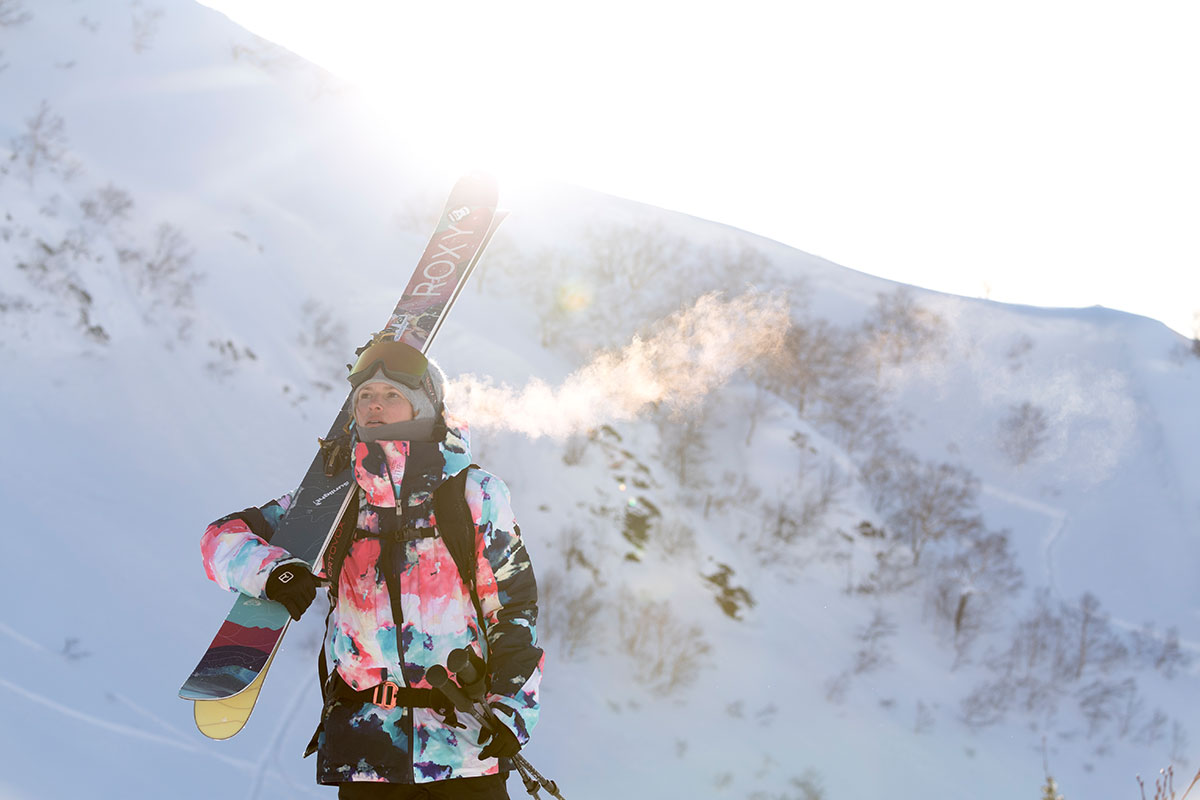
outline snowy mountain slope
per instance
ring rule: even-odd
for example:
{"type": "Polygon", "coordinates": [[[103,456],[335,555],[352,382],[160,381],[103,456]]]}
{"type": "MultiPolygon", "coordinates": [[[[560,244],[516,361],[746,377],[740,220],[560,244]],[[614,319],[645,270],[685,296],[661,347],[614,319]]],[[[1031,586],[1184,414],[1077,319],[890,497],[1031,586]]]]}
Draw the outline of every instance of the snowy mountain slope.
{"type": "Polygon", "coordinates": [[[993,497],[1055,515],[1049,508],[1068,515],[1051,553],[1058,568],[1050,578],[1065,596],[1075,596],[1093,586],[1097,574],[1105,575],[1106,597],[1120,597],[1137,623],[1149,618],[1188,628],[1198,597],[1189,584],[1187,566],[1196,553],[1197,510],[1192,490],[1179,485],[1180,476],[1196,472],[1196,423],[1186,406],[1196,391],[1195,363],[1186,360],[1183,342],[1165,332],[1160,324],[1103,310],[1065,312],[1025,311],[1015,326],[1009,310],[998,320],[979,321],[990,310],[982,303],[949,300],[947,317],[958,313],[957,329],[971,351],[952,368],[958,376],[937,375],[933,381],[955,388],[939,390],[930,403],[927,381],[913,391],[914,399],[941,424],[921,430],[930,448],[955,446],[963,453],[977,453],[971,460],[993,497]],[[1028,401],[1046,409],[1051,423],[1043,452],[1016,471],[993,446],[998,434],[995,421],[1008,407],[1028,401]],[[1178,594],[1167,605],[1145,592],[1146,575],[1157,574],[1166,583],[1179,583],[1178,594]],[[1173,573],[1161,555],[1169,551],[1181,571],[1173,573]],[[1005,357],[1014,348],[1024,349],[1018,360],[1005,357]]]}
{"type": "MultiPolygon", "coordinates": [[[[1196,664],[1163,656],[1173,626],[1186,655],[1200,639],[1193,582],[1200,519],[1196,405],[1200,364],[1163,325],[1110,311],[1025,309],[907,289],[907,311],[881,319],[880,302],[904,288],[726,228],[562,187],[503,187],[504,204],[514,211],[436,348],[447,370],[520,386],[534,375],[556,386],[604,346],[618,346],[708,288],[788,288],[795,330],[810,333],[770,372],[744,371],[679,418],[648,408],[637,421],[598,419],[564,443],[475,423],[475,456],[509,481],[543,590],[542,632],[550,655],[543,719],[528,756],[574,800],[625,793],[711,797],[1033,797],[1043,779],[1041,744],[1067,798],[1135,797],[1134,773],[1198,767],[1186,712],[1197,703],[1196,664]],[[934,565],[958,555],[949,539],[927,543],[918,572],[898,532],[925,465],[954,464],[988,531],[1005,530],[1024,588],[994,595],[995,572],[958,573],[934,565]],[[1044,587],[1042,623],[1068,651],[1057,665],[1021,650],[1028,673],[1009,657],[1044,587]],[[1089,616],[1096,655],[1079,664],[1080,595],[1093,592],[1112,622],[1089,616]],[[968,586],[966,609],[988,608],[956,634],[936,591],[968,586]],[[995,693],[1038,699],[1031,711],[1003,704],[995,693]]],[[[1,29],[2,135],[16,157],[0,180],[0,337],[6,441],[2,465],[9,577],[0,591],[0,764],[0,797],[326,796],[299,755],[316,721],[315,614],[293,629],[250,726],[227,744],[204,741],[175,692],[232,600],[202,578],[196,542],[208,520],[292,488],[340,396],[340,364],[392,306],[450,181],[367,130],[352,94],[313,94],[322,81],[302,67],[271,75],[230,47],[254,43],[217,14],[185,4],[39,3],[24,26],[1,29]],[[24,175],[20,142],[43,99],[64,125],[59,157],[24,175]]]]}

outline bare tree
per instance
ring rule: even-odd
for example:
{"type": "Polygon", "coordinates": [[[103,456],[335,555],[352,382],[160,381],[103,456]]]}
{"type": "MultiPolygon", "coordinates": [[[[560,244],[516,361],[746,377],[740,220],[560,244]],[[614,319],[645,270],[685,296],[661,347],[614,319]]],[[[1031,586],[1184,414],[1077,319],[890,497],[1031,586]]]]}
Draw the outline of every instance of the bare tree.
{"type": "Polygon", "coordinates": [[[725,470],[706,495],[704,507],[704,518],[708,519],[711,513],[724,511],[731,508],[753,506],[762,495],[762,491],[752,478],[742,472],[734,470],[725,470]]]}
{"type": "MultiPolygon", "coordinates": [[[[231,48],[231,56],[236,61],[247,63],[274,76],[291,77],[301,80],[307,87],[307,94],[313,100],[330,95],[337,95],[342,89],[337,80],[328,72],[290,51],[269,41],[253,35],[245,43],[234,44],[231,48]]],[[[439,208],[439,196],[430,195],[432,203],[424,207],[439,208]]],[[[426,225],[422,225],[417,232],[425,235],[433,226],[433,221],[426,225]]]]}
{"type": "Polygon", "coordinates": [[[24,6],[23,0],[0,0],[0,28],[9,28],[18,27],[27,23],[32,20],[32,15],[24,6]]]}
{"type": "Polygon", "coordinates": [[[614,285],[625,295],[637,295],[650,285],[657,282],[664,271],[678,266],[684,259],[689,246],[685,239],[670,234],[660,222],[646,226],[636,226],[592,229],[585,235],[585,244],[594,268],[594,272],[603,285],[614,285]]]}
{"type": "Polygon", "coordinates": [[[568,568],[565,572],[552,569],[539,576],[538,588],[542,601],[538,629],[540,635],[557,642],[560,650],[567,659],[573,658],[583,653],[597,641],[595,620],[604,615],[604,605],[598,584],[588,578],[586,573],[568,568]]]}
{"type": "Polygon", "coordinates": [[[1190,744],[1190,738],[1184,726],[1177,719],[1172,721],[1171,742],[1169,757],[1173,763],[1186,767],[1190,764],[1189,754],[1190,744]]]}
{"type": "Polygon", "coordinates": [[[700,246],[662,222],[647,224],[602,224],[585,229],[574,235],[585,247],[569,251],[547,248],[512,261],[521,265],[519,272],[508,270],[538,306],[544,344],[567,344],[583,356],[598,347],[613,347],[625,343],[649,320],[658,320],[691,304],[705,293],[727,290],[764,271],[767,258],[755,248],[741,243],[700,246]],[[585,334],[568,337],[573,332],[585,334]]]}
{"type": "MultiPolygon", "coordinates": [[[[242,363],[247,362],[257,361],[257,356],[249,346],[242,345],[229,338],[223,340],[217,339],[210,340],[208,345],[212,353],[210,360],[204,365],[210,374],[219,379],[228,377],[236,371],[242,363]]],[[[308,399],[303,395],[293,397],[293,405],[298,405],[308,399]]],[[[291,387],[285,384],[284,393],[290,393],[291,387]]]]}
{"type": "Polygon", "coordinates": [[[1114,722],[1132,705],[1136,707],[1138,694],[1136,681],[1130,678],[1115,682],[1096,680],[1082,687],[1077,693],[1080,712],[1088,724],[1088,735],[1093,736],[1110,723],[1114,722]]]}
{"type": "Polygon", "coordinates": [[[1039,457],[1049,437],[1049,424],[1047,415],[1042,408],[1027,401],[1019,405],[1011,407],[1008,414],[1000,423],[999,442],[1001,450],[1015,466],[1022,466],[1039,457]]]}
{"type": "Polygon", "coordinates": [[[106,227],[113,222],[126,221],[130,218],[130,213],[134,205],[134,201],[128,192],[111,183],[91,193],[80,202],[80,206],[86,218],[102,227],[106,227]]]}
{"type": "Polygon", "coordinates": [[[348,332],[346,324],[335,316],[333,309],[310,297],[301,307],[301,316],[305,324],[297,335],[297,343],[310,352],[321,376],[330,380],[335,381],[345,376],[344,362],[351,349],[348,340],[348,332]]]}
{"type": "Polygon", "coordinates": [[[63,166],[68,151],[64,119],[52,110],[48,102],[43,99],[34,115],[26,119],[26,127],[24,132],[12,140],[12,158],[17,161],[30,186],[34,185],[36,176],[42,169],[63,174],[71,171],[63,166]]]}
{"type": "Polygon", "coordinates": [[[778,394],[791,402],[801,414],[805,413],[811,400],[819,396],[823,388],[833,383],[846,374],[848,361],[848,341],[845,335],[824,319],[814,319],[792,325],[785,337],[784,345],[776,359],[768,364],[767,385],[778,394]]]}
{"type": "Polygon", "coordinates": [[[79,637],[67,637],[60,653],[67,661],[80,661],[90,656],[92,652],[82,649],[79,637]]]}
{"type": "Polygon", "coordinates": [[[1168,628],[1165,634],[1160,634],[1152,623],[1147,623],[1132,635],[1130,648],[1134,657],[1142,664],[1161,671],[1168,679],[1173,678],[1179,668],[1189,666],[1195,659],[1181,648],[1178,629],[1174,627],[1168,628]]]}
{"type": "Polygon", "coordinates": [[[663,696],[667,696],[685,688],[696,680],[711,648],[699,626],[687,624],[677,618],[666,601],[637,600],[626,593],[618,607],[618,641],[621,650],[635,662],[635,682],[663,696]]]}
{"type": "Polygon", "coordinates": [[[138,275],[139,282],[153,293],[155,297],[177,308],[191,307],[193,300],[194,289],[201,277],[190,265],[195,252],[181,231],[168,223],[161,223],[156,230],[153,249],[149,256],[142,264],[142,268],[138,275]]]}
{"type": "Polygon", "coordinates": [[[1043,588],[1035,594],[1034,606],[1019,626],[1014,646],[1025,655],[1024,663],[1019,667],[1028,674],[1049,667],[1046,671],[1052,680],[1063,681],[1069,678],[1071,673],[1070,656],[1068,652],[1066,622],[1058,609],[1052,604],[1048,590],[1043,588]]]}
{"type": "Polygon", "coordinates": [[[811,768],[804,771],[799,777],[792,777],[789,781],[790,787],[795,789],[799,793],[787,798],[787,800],[822,800],[826,797],[825,790],[820,774],[811,768]]]}
{"type": "Polygon", "coordinates": [[[1099,600],[1093,594],[1085,592],[1080,599],[1078,606],[1064,605],[1062,612],[1069,631],[1074,630],[1071,640],[1076,648],[1075,669],[1075,680],[1081,679],[1087,667],[1092,664],[1099,672],[1107,673],[1124,665],[1129,660],[1130,650],[1121,637],[1111,626],[1108,615],[1101,610],[1099,600]]]}
{"type": "Polygon", "coordinates": [[[1172,627],[1167,630],[1164,642],[1154,662],[1155,668],[1160,670],[1168,678],[1173,678],[1178,668],[1187,668],[1194,659],[1192,655],[1184,652],[1180,645],[1179,633],[1177,627],[1172,627]]]}
{"type": "Polygon", "coordinates": [[[1005,601],[1022,586],[1023,576],[1013,556],[1007,531],[983,533],[960,541],[954,553],[940,560],[937,566],[933,589],[933,606],[940,619],[952,626],[955,648],[961,658],[971,644],[988,626],[990,618],[1005,601]]]}
{"type": "Polygon", "coordinates": [[[132,36],[132,45],[134,52],[140,54],[149,50],[158,31],[165,12],[161,7],[144,7],[139,0],[134,0],[131,12],[132,36]]]}
{"type": "Polygon", "coordinates": [[[902,287],[889,294],[880,293],[870,315],[863,326],[864,340],[864,354],[874,363],[877,376],[885,364],[898,365],[911,360],[932,354],[945,335],[945,324],[940,316],[921,307],[907,287],[902,287]]]}
{"type": "Polygon", "coordinates": [[[672,558],[677,558],[696,552],[696,532],[693,527],[679,520],[668,520],[659,525],[652,542],[662,553],[672,558]]]}
{"type": "Polygon", "coordinates": [[[918,565],[921,556],[927,546],[946,537],[967,538],[977,534],[982,530],[983,522],[977,511],[978,480],[965,468],[943,463],[935,464],[910,465],[899,477],[896,487],[900,507],[888,517],[888,526],[900,540],[906,543],[911,553],[913,566],[918,565]]]}
{"type": "Polygon", "coordinates": [[[582,434],[576,433],[571,435],[564,441],[562,459],[564,464],[568,466],[574,466],[580,464],[586,452],[589,441],[589,437],[582,434]]]}
{"type": "Polygon", "coordinates": [[[983,682],[974,687],[961,701],[961,717],[963,722],[971,728],[981,728],[997,724],[1003,720],[1013,701],[1014,691],[1013,682],[1004,678],[983,682]]]}
{"type": "Polygon", "coordinates": [[[681,484],[701,485],[707,482],[702,474],[696,472],[696,468],[705,461],[708,451],[707,433],[710,411],[708,403],[703,402],[685,415],[670,413],[661,409],[655,418],[660,435],[660,451],[662,459],[681,484]]]}
{"type": "MultiPolygon", "coordinates": [[[[0,0],[0,29],[18,27],[27,23],[32,19],[32,14],[25,9],[22,0],[0,0]]],[[[4,71],[9,65],[0,61],[0,72],[4,71]]],[[[0,59],[3,59],[4,51],[0,49],[0,59]]]]}
{"type": "Polygon", "coordinates": [[[812,417],[834,439],[852,454],[862,454],[878,449],[879,445],[890,442],[898,431],[900,423],[887,412],[884,389],[878,383],[858,374],[848,372],[836,380],[824,385],[812,417]]]}
{"type": "Polygon", "coordinates": [[[858,630],[856,636],[859,646],[854,655],[853,673],[858,675],[877,670],[892,663],[893,658],[887,641],[896,635],[898,628],[889,616],[881,608],[876,608],[869,623],[858,630]]]}
{"type": "MultiPolygon", "coordinates": [[[[36,238],[27,253],[19,257],[15,265],[17,270],[24,274],[31,285],[55,299],[51,306],[52,313],[62,316],[76,315],[78,326],[89,339],[99,343],[107,343],[110,337],[106,330],[92,318],[93,298],[87,287],[81,267],[88,265],[93,259],[87,238],[81,230],[77,228],[69,230],[59,241],[36,238]]],[[[33,307],[29,303],[19,300],[7,304],[19,309],[33,307]]]]}
{"type": "Polygon", "coordinates": [[[765,567],[769,566],[774,568],[794,566],[797,560],[793,544],[798,540],[802,533],[797,517],[798,513],[787,497],[767,500],[760,505],[762,523],[753,526],[750,536],[753,550],[759,563],[765,567]]]}
{"type": "Polygon", "coordinates": [[[1102,623],[1103,619],[1099,612],[1100,608],[1099,600],[1090,593],[1086,593],[1082,596],[1077,616],[1078,628],[1078,653],[1076,675],[1076,679],[1081,678],[1087,662],[1092,643],[1095,638],[1095,629],[1102,623]]]}
{"type": "Polygon", "coordinates": [[[771,407],[772,396],[764,380],[760,377],[762,369],[761,363],[757,363],[752,368],[753,372],[759,374],[752,374],[751,378],[753,383],[753,394],[749,403],[743,410],[749,423],[744,443],[746,447],[750,447],[755,432],[760,420],[764,418],[771,407]]]}
{"type": "Polygon", "coordinates": [[[1135,742],[1144,745],[1154,745],[1166,738],[1166,730],[1169,717],[1160,709],[1155,709],[1149,720],[1143,723],[1134,734],[1132,738],[1135,742]]]}
{"type": "Polygon", "coordinates": [[[1009,369],[1014,372],[1018,371],[1024,367],[1030,354],[1033,350],[1035,345],[1033,339],[1026,334],[1020,334],[1010,347],[1006,354],[1006,358],[1009,363],[1009,369]]]}
{"type": "Polygon", "coordinates": [[[881,514],[888,514],[902,504],[901,485],[904,477],[916,471],[919,463],[918,456],[900,444],[897,430],[894,425],[879,431],[879,435],[873,440],[871,449],[867,456],[859,465],[859,476],[868,492],[874,509],[881,514]]]}
{"type": "Polygon", "coordinates": [[[828,514],[838,503],[843,491],[847,488],[848,482],[846,478],[834,463],[828,462],[821,467],[817,473],[816,483],[808,488],[804,494],[798,519],[799,531],[810,536],[817,531],[828,514]]]}

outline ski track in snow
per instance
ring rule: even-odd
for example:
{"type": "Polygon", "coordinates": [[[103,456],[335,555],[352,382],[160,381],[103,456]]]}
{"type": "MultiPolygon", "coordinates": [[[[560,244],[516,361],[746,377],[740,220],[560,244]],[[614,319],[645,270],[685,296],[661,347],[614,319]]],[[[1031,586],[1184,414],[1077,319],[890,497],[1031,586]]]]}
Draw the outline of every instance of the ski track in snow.
{"type": "Polygon", "coordinates": [[[271,764],[274,764],[273,770],[293,792],[300,792],[325,797],[324,792],[318,795],[312,786],[297,786],[288,776],[287,771],[281,763],[284,737],[291,728],[296,716],[311,688],[312,681],[304,681],[299,685],[287,704],[287,712],[276,728],[275,733],[267,747],[265,755],[259,761],[247,800],[258,800],[268,773],[272,772],[271,764]]]}
{"type": "MultiPolygon", "coordinates": [[[[1053,596],[1061,602],[1076,605],[1075,601],[1068,601],[1062,597],[1056,582],[1056,573],[1053,555],[1055,547],[1065,531],[1068,515],[1064,509],[1049,505],[985,483],[981,488],[983,492],[1009,504],[1049,517],[1050,523],[1042,542],[1045,579],[1053,596]]],[[[1132,632],[1141,629],[1141,625],[1116,617],[1110,617],[1110,622],[1121,629],[1132,632]]],[[[1179,646],[1196,655],[1200,655],[1200,641],[1180,637],[1179,646]]],[[[1190,674],[1200,676],[1200,658],[1192,665],[1184,670],[1190,674]]]]}
{"type": "Polygon", "coordinates": [[[21,634],[2,622],[0,622],[0,633],[7,635],[26,647],[45,655],[56,655],[58,654],[37,642],[21,634]]]}
{"type": "Polygon", "coordinates": [[[240,769],[248,771],[255,766],[252,762],[227,756],[204,749],[195,744],[172,737],[170,738],[104,719],[64,705],[12,682],[0,675],[0,686],[63,715],[89,724],[107,731],[131,738],[152,742],[188,752],[211,756],[240,769]]]}
{"type": "Polygon", "coordinates": [[[187,742],[187,734],[147,709],[121,694],[111,692],[107,695],[117,702],[125,706],[137,714],[149,720],[162,729],[173,736],[177,741],[187,742]]]}
{"type": "MultiPolygon", "coordinates": [[[[297,691],[290,704],[290,710],[268,747],[268,756],[256,761],[228,756],[201,742],[188,741],[188,735],[141,705],[118,693],[106,692],[106,697],[122,705],[152,722],[169,735],[161,735],[99,717],[70,707],[0,676],[0,686],[30,701],[63,715],[112,733],[169,747],[186,752],[213,758],[235,768],[254,775],[249,800],[257,800],[267,776],[278,777],[290,792],[323,797],[325,793],[318,793],[316,787],[296,785],[279,763],[283,735],[290,726],[309,688],[307,682],[297,691]]],[[[0,621],[0,632],[16,641],[28,649],[43,655],[57,657],[61,654],[20,633],[5,623],[0,621]]]]}
{"type": "Polygon", "coordinates": [[[989,484],[983,484],[981,488],[983,492],[1011,505],[1041,514],[1049,518],[1050,524],[1041,544],[1044,566],[1044,578],[1054,596],[1061,599],[1060,593],[1057,587],[1053,553],[1055,546],[1065,530],[1067,519],[1067,513],[1064,509],[1049,505],[989,484]]]}

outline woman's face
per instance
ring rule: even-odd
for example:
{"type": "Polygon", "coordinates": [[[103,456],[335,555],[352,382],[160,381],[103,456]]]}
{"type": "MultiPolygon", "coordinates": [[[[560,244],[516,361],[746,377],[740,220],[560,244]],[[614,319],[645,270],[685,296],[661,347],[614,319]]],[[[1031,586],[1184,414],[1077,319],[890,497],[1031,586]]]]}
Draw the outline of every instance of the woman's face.
{"type": "Polygon", "coordinates": [[[404,395],[393,386],[380,382],[367,382],[357,393],[354,410],[356,426],[367,428],[412,420],[414,416],[412,405],[404,395]]]}

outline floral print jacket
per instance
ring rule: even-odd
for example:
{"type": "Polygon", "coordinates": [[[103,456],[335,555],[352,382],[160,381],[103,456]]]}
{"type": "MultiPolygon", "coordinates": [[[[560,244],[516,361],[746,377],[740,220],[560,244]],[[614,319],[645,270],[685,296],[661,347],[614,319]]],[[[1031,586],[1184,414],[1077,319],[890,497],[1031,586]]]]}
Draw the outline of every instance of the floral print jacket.
{"type": "MultiPolygon", "coordinates": [[[[446,434],[439,442],[354,442],[353,466],[359,494],[357,527],[360,531],[342,565],[324,636],[327,666],[354,690],[367,690],[387,680],[412,688],[430,688],[424,672],[457,648],[470,647],[487,660],[490,679],[489,701],[523,744],[539,718],[538,692],[544,660],[536,635],[537,589],[533,571],[511,508],[509,490],[497,476],[470,466],[468,426],[447,417],[446,434]],[[482,620],[446,546],[437,534],[432,492],[441,482],[467,469],[466,498],[476,527],[477,593],[482,620]],[[409,528],[404,538],[386,535],[409,528]]],[[[432,708],[390,708],[335,696],[327,701],[316,741],[319,783],[363,782],[417,783],[494,774],[509,767],[493,758],[480,760],[479,723],[464,713],[448,720],[432,708]]],[[[224,588],[264,598],[266,579],[275,566],[297,559],[254,533],[239,514],[210,525],[201,539],[206,574],[224,588]]],[[[290,494],[261,506],[262,517],[273,532],[290,505],[290,494]]]]}

